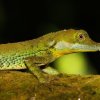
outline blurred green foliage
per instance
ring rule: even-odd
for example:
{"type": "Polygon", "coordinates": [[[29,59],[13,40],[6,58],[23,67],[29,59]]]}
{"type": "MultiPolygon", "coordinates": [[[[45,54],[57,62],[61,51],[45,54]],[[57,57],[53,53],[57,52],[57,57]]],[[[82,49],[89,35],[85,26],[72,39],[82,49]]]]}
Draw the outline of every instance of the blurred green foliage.
{"type": "Polygon", "coordinates": [[[89,62],[86,56],[82,53],[72,53],[74,54],[69,54],[61,57],[54,62],[54,66],[57,67],[55,68],[59,70],[59,72],[70,74],[88,74],[92,73],[90,74],[95,73],[95,71],[92,66],[89,62]]]}

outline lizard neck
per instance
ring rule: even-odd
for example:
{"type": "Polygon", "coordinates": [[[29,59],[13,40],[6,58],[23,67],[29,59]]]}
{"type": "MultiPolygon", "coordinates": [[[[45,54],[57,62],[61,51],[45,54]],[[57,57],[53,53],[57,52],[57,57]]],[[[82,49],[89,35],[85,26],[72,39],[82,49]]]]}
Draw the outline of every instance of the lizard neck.
{"type": "Polygon", "coordinates": [[[64,55],[72,53],[72,51],[68,50],[62,50],[50,49],[51,52],[54,58],[56,59],[64,55]]]}

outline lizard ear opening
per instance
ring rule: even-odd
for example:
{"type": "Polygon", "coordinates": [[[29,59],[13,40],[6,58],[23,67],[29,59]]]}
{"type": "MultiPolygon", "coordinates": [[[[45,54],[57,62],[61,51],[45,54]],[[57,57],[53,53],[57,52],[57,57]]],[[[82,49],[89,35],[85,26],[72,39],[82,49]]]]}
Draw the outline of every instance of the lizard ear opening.
{"type": "Polygon", "coordinates": [[[48,43],[49,47],[51,47],[55,46],[56,42],[57,41],[53,40],[48,43]]]}

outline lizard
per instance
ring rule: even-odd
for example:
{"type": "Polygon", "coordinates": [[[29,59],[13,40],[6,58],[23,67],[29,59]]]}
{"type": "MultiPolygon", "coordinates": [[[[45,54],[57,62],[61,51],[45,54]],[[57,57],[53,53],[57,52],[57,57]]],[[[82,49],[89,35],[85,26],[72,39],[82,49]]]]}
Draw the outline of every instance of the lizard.
{"type": "Polygon", "coordinates": [[[35,39],[24,41],[13,43],[0,44],[0,70],[17,70],[28,69],[31,73],[35,75],[40,82],[44,82],[46,81],[44,77],[43,73],[54,74],[59,74],[59,72],[54,69],[50,67],[46,67],[47,66],[52,62],[54,61],[61,56],[72,53],[83,52],[91,52],[100,51],[100,43],[98,43],[94,41],[91,39],[86,31],[81,29],[79,30],[72,29],[68,29],[66,30],[62,30],[54,32],[52,32],[42,36],[35,39]],[[46,66],[42,71],[41,68],[42,66],[46,66]]]}

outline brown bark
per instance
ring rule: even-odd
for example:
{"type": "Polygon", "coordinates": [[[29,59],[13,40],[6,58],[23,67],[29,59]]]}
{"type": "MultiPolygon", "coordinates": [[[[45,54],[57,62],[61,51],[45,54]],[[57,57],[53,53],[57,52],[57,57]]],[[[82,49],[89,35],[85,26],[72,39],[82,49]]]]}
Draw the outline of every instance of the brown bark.
{"type": "Polygon", "coordinates": [[[82,75],[84,76],[76,75],[63,75],[53,76],[49,76],[49,79],[53,79],[52,81],[48,82],[48,79],[46,83],[39,83],[37,79],[31,74],[26,72],[12,71],[1,71],[0,74],[0,100],[100,100],[100,76],[98,75],[82,75]]]}

